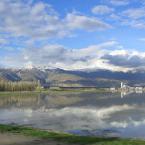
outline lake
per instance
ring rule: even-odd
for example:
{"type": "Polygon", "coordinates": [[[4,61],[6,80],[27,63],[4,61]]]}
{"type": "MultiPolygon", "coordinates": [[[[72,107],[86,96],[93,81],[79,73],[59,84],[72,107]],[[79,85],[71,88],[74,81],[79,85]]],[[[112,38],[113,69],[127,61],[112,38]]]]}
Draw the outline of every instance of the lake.
{"type": "Polygon", "coordinates": [[[59,131],[68,132],[81,135],[87,135],[117,137],[128,137],[145,138],[145,93],[132,93],[123,95],[119,93],[92,93],[86,92],[82,93],[70,92],[63,92],[61,93],[58,92],[46,94],[30,95],[25,94],[19,95],[0,96],[0,124],[14,124],[25,125],[43,129],[59,131]]]}

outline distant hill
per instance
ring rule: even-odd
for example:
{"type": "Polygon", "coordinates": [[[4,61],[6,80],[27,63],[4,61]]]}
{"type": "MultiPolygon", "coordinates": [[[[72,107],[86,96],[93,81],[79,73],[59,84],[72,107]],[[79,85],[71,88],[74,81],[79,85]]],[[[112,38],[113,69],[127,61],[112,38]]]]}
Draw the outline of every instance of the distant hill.
{"type": "Polygon", "coordinates": [[[123,81],[131,85],[139,84],[145,86],[145,72],[139,72],[141,71],[133,72],[126,72],[128,73],[122,72],[114,72],[106,70],[94,70],[72,71],[68,71],[60,69],[39,69],[33,68],[35,69],[0,69],[0,80],[17,81],[40,81],[42,85],[46,84],[48,85],[73,86],[87,86],[106,87],[116,87],[120,86],[120,82],[123,81]]]}

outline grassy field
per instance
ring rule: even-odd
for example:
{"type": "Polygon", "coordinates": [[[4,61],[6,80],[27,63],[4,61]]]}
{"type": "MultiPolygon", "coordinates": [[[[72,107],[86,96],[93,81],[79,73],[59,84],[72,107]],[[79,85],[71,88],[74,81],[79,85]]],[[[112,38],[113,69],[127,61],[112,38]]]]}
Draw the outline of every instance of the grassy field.
{"type": "Polygon", "coordinates": [[[145,141],[143,140],[128,139],[112,138],[108,138],[90,137],[78,136],[74,135],[57,132],[50,132],[42,130],[40,130],[28,127],[19,126],[7,125],[0,125],[0,133],[7,133],[20,134],[28,136],[35,137],[39,139],[44,139],[52,140],[66,144],[84,145],[145,145],[145,141]]]}

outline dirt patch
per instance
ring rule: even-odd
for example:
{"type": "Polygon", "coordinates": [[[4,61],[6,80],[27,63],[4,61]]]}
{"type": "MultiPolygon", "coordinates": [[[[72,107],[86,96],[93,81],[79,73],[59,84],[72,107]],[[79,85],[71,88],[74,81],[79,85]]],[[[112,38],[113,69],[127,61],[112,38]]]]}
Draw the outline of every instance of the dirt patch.
{"type": "Polygon", "coordinates": [[[28,137],[21,135],[12,134],[6,133],[0,133],[0,145],[9,145],[22,144],[20,143],[25,144],[26,142],[26,144],[35,140],[34,138],[28,137]]]}

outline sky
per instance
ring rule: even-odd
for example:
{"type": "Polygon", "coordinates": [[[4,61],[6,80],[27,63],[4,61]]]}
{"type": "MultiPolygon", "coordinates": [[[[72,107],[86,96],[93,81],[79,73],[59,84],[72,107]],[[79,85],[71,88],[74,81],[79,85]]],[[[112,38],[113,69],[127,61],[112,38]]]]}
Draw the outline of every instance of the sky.
{"type": "Polygon", "coordinates": [[[0,0],[0,67],[11,68],[30,68],[34,67],[59,68],[67,70],[105,69],[113,71],[125,71],[123,72],[139,70],[145,70],[145,0],[68,0],[0,0]]]}

